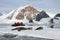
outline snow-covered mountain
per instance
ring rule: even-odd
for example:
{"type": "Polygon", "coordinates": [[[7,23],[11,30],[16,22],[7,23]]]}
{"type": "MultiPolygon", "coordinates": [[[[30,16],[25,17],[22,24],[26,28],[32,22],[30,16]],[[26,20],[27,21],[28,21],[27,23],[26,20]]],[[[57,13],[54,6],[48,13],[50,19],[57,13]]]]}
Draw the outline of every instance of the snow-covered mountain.
{"type": "MultiPolygon", "coordinates": [[[[43,11],[38,10],[38,9],[29,5],[28,6],[20,7],[19,8],[15,9],[9,13],[10,14],[4,15],[0,17],[0,22],[1,24],[0,24],[0,33],[2,36],[0,36],[0,39],[2,37],[3,40],[3,37],[6,37],[6,36],[10,38],[15,35],[13,35],[8,34],[8,33],[15,34],[20,36],[31,36],[31,37],[48,38],[48,39],[59,39],[60,40],[60,29],[57,28],[60,28],[60,19],[59,20],[54,19],[54,28],[50,28],[51,25],[49,21],[51,18],[47,18],[47,17],[52,17],[53,18],[53,14],[51,16],[50,13],[43,11]],[[13,23],[14,22],[15,23],[15,22],[20,22],[20,21],[29,26],[19,26],[19,27],[26,27],[27,28],[27,27],[32,27],[32,30],[23,30],[18,32],[18,31],[15,30],[13,31],[11,29],[16,28],[11,26],[11,23],[13,23]],[[43,29],[42,30],[35,30],[36,28],[38,28],[38,27],[42,27],[43,29]],[[35,17],[37,19],[43,18],[43,19],[40,20],[40,21],[35,21],[35,17]],[[33,23],[29,23],[29,21],[27,20],[34,19],[33,21],[33,23]],[[5,34],[5,35],[2,35],[2,33],[5,34]],[[8,23],[10,23],[9,25],[7,25],[8,23]],[[7,23],[6,26],[5,23],[7,23]],[[30,26],[30,25],[33,25],[33,26],[30,26]],[[6,35],[5,33],[7,33],[6,35]],[[45,18],[44,18],[45,17],[45,18]],[[3,23],[4,23],[4,24],[3,23]],[[37,25],[37,26],[36,26],[37,25]],[[53,33],[52,32],[53,32],[53,33]]],[[[8,38],[5,38],[5,39],[8,39],[8,38]]],[[[18,37],[17,38],[18,38],[18,37]]],[[[20,37],[19,38],[20,38],[20,37]]]]}
{"type": "Polygon", "coordinates": [[[22,7],[20,7],[10,12],[8,16],[7,15],[7,19],[12,19],[23,20],[25,15],[27,20],[34,19],[39,12],[40,11],[35,8],[29,5],[26,6],[22,7]]]}
{"type": "Polygon", "coordinates": [[[38,15],[37,13],[36,20],[36,21],[40,21],[42,18],[46,18],[50,17],[45,11],[41,11],[41,13],[40,11],[38,15]]]}
{"type": "MultiPolygon", "coordinates": [[[[32,20],[36,20],[36,17],[38,18],[38,14],[41,14],[39,15],[41,17],[42,15],[45,16],[46,15],[49,16],[48,13],[45,12],[45,11],[40,10],[30,5],[26,5],[27,6],[19,7],[19,8],[17,8],[11,11],[9,14],[2,16],[2,18],[5,18],[5,19],[11,20],[15,22],[16,21],[17,22],[17,21],[21,21],[22,20],[24,21],[25,20],[26,21],[26,20],[31,20],[32,19],[32,20]],[[25,19],[27,19],[25,20],[25,19]]],[[[42,18],[46,18],[46,17],[42,17],[42,18]]],[[[41,19],[41,18],[40,18],[41,19]]]]}
{"type": "Polygon", "coordinates": [[[60,17],[60,13],[58,13],[53,17],[60,17]]]}
{"type": "MultiPolygon", "coordinates": [[[[1,16],[0,19],[0,20],[4,20],[1,22],[5,22],[10,23],[8,22],[12,23],[17,22],[21,22],[19,21],[27,23],[28,21],[32,19],[33,20],[40,19],[44,18],[51,17],[50,15],[51,14],[44,11],[38,9],[30,5],[25,5],[27,6],[20,7],[13,10],[8,14],[6,15],[1,16]],[[39,16],[38,17],[38,15],[39,15],[39,16]]],[[[35,20],[34,22],[36,22],[35,20]]]]}

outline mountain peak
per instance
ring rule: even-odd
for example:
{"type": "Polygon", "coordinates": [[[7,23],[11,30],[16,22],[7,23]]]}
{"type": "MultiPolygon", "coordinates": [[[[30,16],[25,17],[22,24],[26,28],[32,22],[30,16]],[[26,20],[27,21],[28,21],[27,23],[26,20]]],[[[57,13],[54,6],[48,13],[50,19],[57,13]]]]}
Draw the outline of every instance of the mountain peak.
{"type": "Polygon", "coordinates": [[[25,5],[25,7],[34,7],[32,5],[28,4],[29,5],[25,5]]]}
{"type": "Polygon", "coordinates": [[[23,6],[25,7],[19,11],[21,12],[16,16],[16,19],[23,19],[25,17],[22,15],[28,16],[25,18],[29,20],[35,18],[36,14],[40,12],[35,8],[30,5],[25,5],[27,6],[23,6]],[[19,17],[20,16],[22,17],[19,17]]]}
{"type": "MultiPolygon", "coordinates": [[[[34,19],[39,12],[39,10],[36,10],[38,9],[30,5],[26,5],[26,6],[21,7],[17,9],[17,10],[12,13],[11,14],[11,18],[19,20],[23,20],[24,18],[25,15],[26,17],[26,19],[31,20],[29,19],[34,19]]],[[[8,18],[10,18],[9,15],[8,18]]]]}

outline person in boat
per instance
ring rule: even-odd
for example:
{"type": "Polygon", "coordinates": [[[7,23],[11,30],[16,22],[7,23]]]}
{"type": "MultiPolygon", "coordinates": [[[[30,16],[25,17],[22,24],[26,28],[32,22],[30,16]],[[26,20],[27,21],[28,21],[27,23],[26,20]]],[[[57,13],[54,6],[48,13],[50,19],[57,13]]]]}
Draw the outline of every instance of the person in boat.
{"type": "Polygon", "coordinates": [[[12,24],[12,26],[25,26],[22,22],[18,23],[20,22],[14,22],[16,23],[12,24]]]}

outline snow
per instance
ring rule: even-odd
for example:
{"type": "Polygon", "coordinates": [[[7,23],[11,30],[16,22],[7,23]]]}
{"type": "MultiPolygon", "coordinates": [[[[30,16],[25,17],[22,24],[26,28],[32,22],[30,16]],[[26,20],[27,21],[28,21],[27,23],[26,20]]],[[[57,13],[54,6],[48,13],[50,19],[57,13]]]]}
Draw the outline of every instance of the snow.
{"type": "Polygon", "coordinates": [[[55,18],[54,17],[56,14],[48,12],[46,12],[51,18],[55,18]]]}
{"type": "MultiPolygon", "coordinates": [[[[25,36],[29,36],[41,38],[42,38],[55,39],[60,39],[60,29],[56,28],[51,29],[51,27],[50,29],[48,23],[50,22],[45,21],[45,23],[42,21],[47,20],[48,20],[48,18],[45,19],[45,18],[40,21],[42,22],[38,22],[34,21],[36,25],[37,23],[41,25],[39,26],[22,26],[25,27],[32,27],[34,29],[32,30],[23,30],[19,32],[17,31],[12,31],[10,30],[16,27],[11,27],[11,26],[3,28],[0,28],[0,32],[6,33],[17,34],[15,35],[25,36]],[[41,30],[34,30],[39,27],[41,26],[45,29],[41,30]],[[7,28],[7,29],[6,30],[6,28],[7,28]]],[[[55,20],[56,21],[57,21],[56,25],[54,26],[57,26],[57,23],[60,21],[58,20],[59,21],[55,20]]],[[[51,19],[49,19],[49,20],[50,20],[51,19]]]]}
{"type": "MultiPolygon", "coordinates": [[[[52,28],[54,29],[49,28],[45,28],[42,30],[34,30],[36,29],[30,30],[24,30],[17,32],[19,31],[12,31],[11,29],[15,27],[7,27],[5,28],[0,28],[0,33],[8,33],[18,35],[22,36],[26,36],[35,37],[42,38],[55,39],[60,39],[60,29],[52,28]],[[6,30],[6,28],[7,28],[7,29],[6,30]]],[[[35,28],[37,27],[34,26],[30,26],[35,28]]],[[[24,27],[25,27],[25,26],[24,25],[24,27]]]]}
{"type": "MultiPolygon", "coordinates": [[[[60,32],[59,25],[60,27],[59,21],[60,23],[60,17],[59,20],[54,20],[55,24],[55,26],[54,24],[55,28],[51,28],[50,29],[49,24],[50,26],[49,21],[51,18],[42,18],[44,19],[40,19],[42,20],[38,22],[33,20],[34,23],[29,23],[26,21],[27,22],[23,22],[27,25],[25,26],[17,26],[20,27],[27,27],[25,28],[30,27],[34,28],[31,30],[23,30],[18,32],[17,30],[14,31],[10,30],[17,27],[14,27],[10,26],[10,25],[6,27],[2,27],[0,28],[0,32],[6,34],[4,33],[16,34],[14,35],[25,36],[36,37],[40,38],[44,38],[53,39],[58,39],[56,40],[60,39],[60,32]],[[39,27],[43,27],[43,30],[34,30],[39,27]],[[34,26],[27,26],[29,25],[33,24],[32,25],[34,26]],[[45,21],[44,22],[44,20],[45,20],[45,21]]],[[[25,18],[24,20],[26,20],[25,18]]]]}
{"type": "MultiPolygon", "coordinates": [[[[26,21],[26,19],[23,20],[27,22],[24,22],[27,26],[23,26],[23,27],[32,27],[33,29],[32,30],[22,30],[22,31],[20,31],[19,32],[15,30],[15,31],[12,31],[11,29],[16,28],[16,27],[12,27],[11,25],[5,26],[0,28],[0,34],[3,35],[1,33],[5,34],[5,33],[15,34],[15,35],[19,35],[19,36],[31,36],[31,37],[38,37],[38,38],[48,38],[48,39],[60,39],[60,29],[59,28],[49,28],[49,26],[50,24],[49,24],[49,21],[51,18],[43,18],[43,19],[41,19],[41,21],[38,22],[33,20],[34,23],[29,23],[26,21]],[[43,27],[43,30],[35,30],[36,28],[38,28],[38,27],[43,27]],[[35,25],[35,26],[28,26],[28,25],[31,25],[32,24],[32,25],[35,25]],[[36,25],[38,25],[36,26],[36,25]],[[44,21],[45,20],[45,21],[44,21]],[[48,24],[49,24],[49,25],[48,24]]],[[[60,22],[60,20],[54,20],[54,21],[56,25],[54,26],[57,27],[58,24],[58,27],[60,26],[59,22],[60,22]]],[[[3,25],[2,25],[3,26],[3,25]]],[[[20,27],[20,26],[19,26],[20,27]]],[[[22,26],[21,26],[22,27],[22,26]]]]}
{"type": "MultiPolygon", "coordinates": [[[[20,11],[21,10],[28,6],[27,4],[27,6],[16,8],[18,9],[15,9],[8,14],[6,15],[1,16],[0,19],[0,24],[5,24],[9,24],[11,25],[5,26],[7,25],[4,25],[4,28],[3,25],[2,26],[0,25],[0,36],[7,33],[8,35],[8,33],[17,35],[22,36],[29,36],[33,37],[44,38],[53,39],[57,39],[58,40],[59,39],[60,40],[60,28],[59,30],[60,26],[60,17],[59,20],[55,20],[54,18],[55,25],[54,23],[54,28],[49,28],[50,22],[49,24],[49,20],[55,16],[52,16],[56,14],[51,14],[47,12],[47,13],[51,18],[44,18],[40,20],[42,21],[37,21],[33,20],[34,23],[29,23],[29,22],[26,18],[26,17],[22,20],[18,20],[14,18],[18,15],[18,14],[20,11]],[[32,27],[34,29],[30,30],[25,30],[19,31],[19,32],[15,30],[15,31],[10,30],[17,27],[12,27],[11,24],[13,24],[15,22],[22,22],[27,26],[18,26],[21,27],[32,27]],[[11,15],[13,12],[14,14],[12,20],[4,19],[7,17],[11,15]],[[39,27],[43,27],[43,30],[34,30],[39,27]]],[[[37,8],[37,10],[38,10],[38,9],[37,8]]],[[[40,11],[40,10],[39,9],[39,11],[40,11]]]]}
{"type": "MultiPolygon", "coordinates": [[[[12,20],[18,20],[16,19],[15,19],[18,14],[19,13],[20,13],[22,9],[24,9],[29,6],[33,7],[31,6],[33,5],[25,5],[27,6],[22,6],[13,10],[9,13],[6,15],[1,16],[0,18],[5,18],[9,16],[13,13],[14,13],[12,20]]],[[[36,9],[39,11],[42,11],[38,9],[34,7],[36,9]]]]}
{"type": "MultiPolygon", "coordinates": [[[[19,13],[20,13],[22,9],[24,9],[29,6],[33,6],[31,5],[25,5],[27,6],[23,6],[15,9],[10,12],[9,14],[1,16],[0,18],[1,20],[0,19],[1,22],[0,23],[7,23],[8,24],[16,22],[25,22],[23,23],[28,25],[29,22],[27,22],[29,21],[24,19],[23,21],[21,20],[17,20],[16,17],[18,14],[19,13]],[[11,20],[7,19],[6,18],[12,14],[13,12],[14,14],[11,20]],[[3,20],[3,21],[2,22],[2,20],[3,20]]],[[[34,7],[36,9],[39,11],[43,11],[41,10],[40,10],[34,7]]],[[[48,12],[48,14],[49,14],[49,13],[48,12]]],[[[36,22],[36,21],[35,20],[35,22],[36,22]]]]}

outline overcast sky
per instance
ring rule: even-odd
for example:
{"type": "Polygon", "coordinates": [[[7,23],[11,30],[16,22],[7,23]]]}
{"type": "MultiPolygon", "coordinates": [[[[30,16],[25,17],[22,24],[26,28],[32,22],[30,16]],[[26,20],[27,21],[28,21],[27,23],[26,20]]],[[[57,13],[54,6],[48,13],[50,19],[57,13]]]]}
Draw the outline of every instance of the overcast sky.
{"type": "Polygon", "coordinates": [[[42,10],[44,10],[51,13],[59,13],[60,11],[60,0],[0,0],[0,11],[4,11],[8,13],[9,12],[12,10],[21,6],[29,5],[33,5],[32,6],[42,10]]]}

